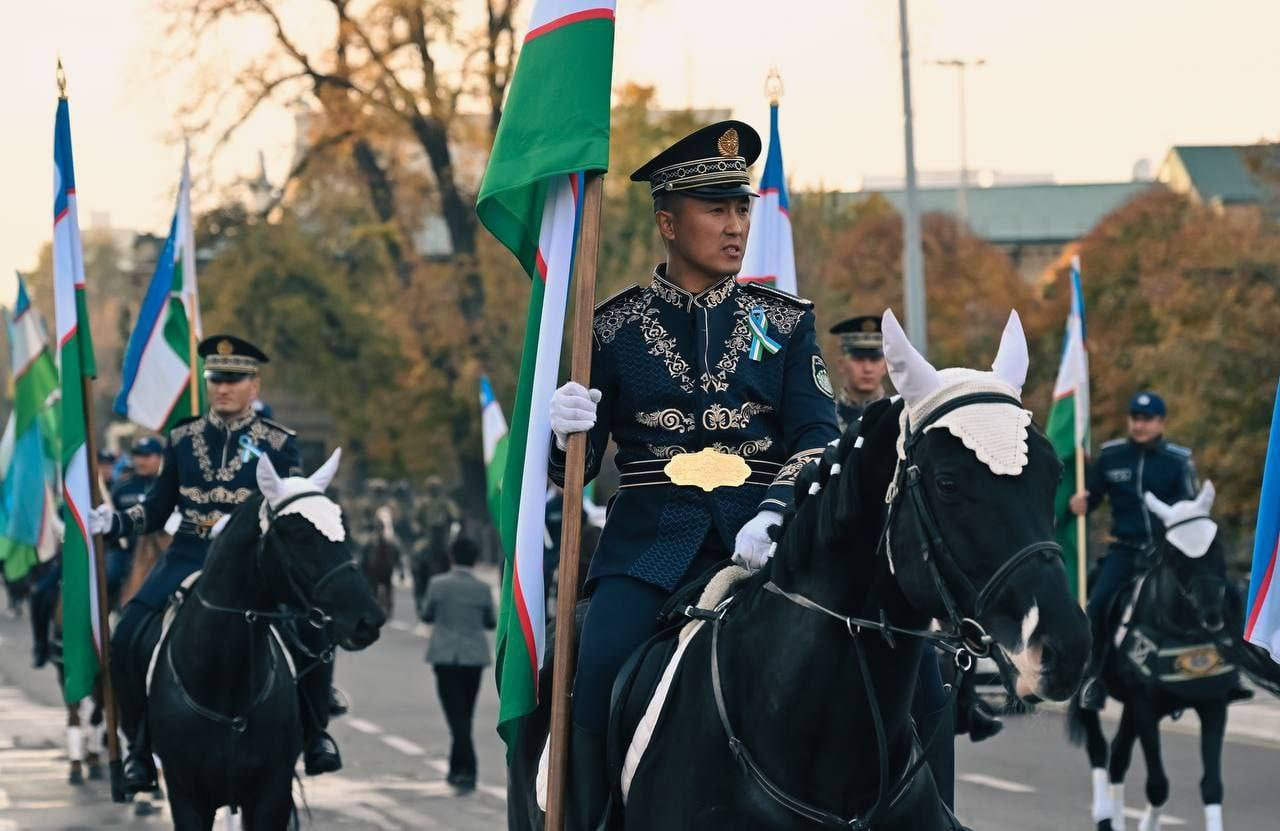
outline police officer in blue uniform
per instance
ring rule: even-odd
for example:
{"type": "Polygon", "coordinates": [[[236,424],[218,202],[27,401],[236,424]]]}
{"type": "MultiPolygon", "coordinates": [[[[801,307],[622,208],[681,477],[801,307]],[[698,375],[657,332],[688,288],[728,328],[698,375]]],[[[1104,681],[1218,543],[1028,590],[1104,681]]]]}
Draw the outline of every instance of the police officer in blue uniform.
{"type": "Polygon", "coordinates": [[[1079,516],[1095,510],[1106,497],[1110,500],[1112,516],[1111,539],[1106,556],[1101,561],[1097,577],[1086,606],[1093,628],[1095,649],[1091,671],[1080,694],[1085,709],[1100,710],[1105,704],[1107,692],[1099,676],[1111,637],[1105,622],[1113,599],[1129,583],[1141,565],[1142,553],[1151,547],[1160,521],[1148,512],[1143,497],[1148,491],[1167,504],[1196,497],[1198,486],[1191,450],[1164,439],[1166,404],[1155,392],[1143,391],[1132,396],[1129,409],[1129,436],[1102,444],[1097,461],[1088,469],[1085,492],[1072,497],[1070,507],[1079,516]]]}
{"type": "Polygon", "coordinates": [[[585,622],[574,689],[569,828],[595,828],[607,798],[605,741],[611,686],[625,658],[655,631],[657,611],[677,586],[731,555],[747,567],[760,568],[772,554],[768,528],[780,522],[800,469],[838,435],[830,379],[818,346],[811,303],[767,286],[736,282],[748,236],[752,196],[748,168],[760,153],[760,136],[744,122],[726,121],[700,129],[655,157],[630,177],[649,184],[655,205],[655,220],[668,254],[646,286],[634,285],[600,304],[594,315],[591,390],[570,382],[556,391],[551,402],[552,480],[563,486],[566,442],[570,433],[588,431],[587,481],[597,474],[610,436],[616,443],[620,483],[587,574],[591,603],[585,622]]]}
{"type": "Polygon", "coordinates": [[[837,375],[842,383],[836,398],[836,408],[840,428],[842,432],[858,420],[869,405],[885,397],[884,380],[887,374],[887,366],[884,358],[881,316],[863,315],[841,321],[830,328],[831,333],[839,336],[842,355],[837,368],[837,375]]]}
{"type": "MultiPolygon", "coordinates": [[[[116,482],[111,491],[111,503],[116,510],[124,512],[145,501],[146,495],[157,479],[162,468],[164,449],[164,443],[156,437],[149,436],[137,439],[130,452],[132,465],[131,472],[116,482]]],[[[115,606],[122,585],[132,569],[138,533],[120,535],[109,548],[106,567],[108,590],[111,606],[115,606]]]]}
{"type": "MultiPolygon", "coordinates": [[[[171,430],[161,473],[142,501],[118,513],[105,505],[91,512],[90,531],[116,538],[159,531],[176,509],[181,519],[168,550],[123,612],[112,636],[112,674],[120,705],[121,724],[131,743],[125,765],[125,787],[131,794],[156,788],[156,775],[145,727],[145,687],[132,673],[136,636],[187,576],[202,568],[214,526],[257,492],[256,470],[258,459],[266,455],[283,477],[303,474],[294,431],[261,416],[252,408],[260,390],[259,367],[270,359],[250,342],[230,335],[216,335],[201,342],[197,351],[204,361],[210,409],[207,415],[181,422],[171,430]]],[[[333,664],[325,664],[299,682],[304,729],[306,773],[327,773],[342,767],[337,748],[325,732],[333,664]]]]}

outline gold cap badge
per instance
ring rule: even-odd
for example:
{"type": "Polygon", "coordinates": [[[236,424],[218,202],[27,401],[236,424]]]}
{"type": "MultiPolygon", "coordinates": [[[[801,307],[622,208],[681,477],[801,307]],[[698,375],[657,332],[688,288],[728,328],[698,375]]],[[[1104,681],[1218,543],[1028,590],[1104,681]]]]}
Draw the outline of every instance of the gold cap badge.
{"type": "Polygon", "coordinates": [[[874,332],[877,328],[877,322],[873,319],[867,319],[862,322],[861,327],[864,332],[874,332]]]}
{"type": "Polygon", "coordinates": [[[730,157],[737,156],[739,151],[739,136],[736,128],[730,128],[717,140],[717,145],[720,155],[724,157],[730,157]]]}
{"type": "Polygon", "coordinates": [[[223,339],[217,345],[217,351],[219,355],[231,355],[234,351],[234,347],[230,340],[223,339]]]}

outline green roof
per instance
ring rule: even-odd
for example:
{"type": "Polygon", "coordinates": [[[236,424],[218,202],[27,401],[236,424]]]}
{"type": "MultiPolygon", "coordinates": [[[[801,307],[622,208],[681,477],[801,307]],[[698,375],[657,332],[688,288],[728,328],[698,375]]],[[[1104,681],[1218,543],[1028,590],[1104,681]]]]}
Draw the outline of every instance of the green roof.
{"type": "MultiPolygon", "coordinates": [[[[996,244],[1064,243],[1082,238],[1106,215],[1154,185],[1150,181],[1090,184],[1047,184],[971,187],[967,190],[968,224],[976,235],[996,244]]],[[[956,214],[957,188],[930,188],[918,190],[921,213],[941,212],[956,214]]],[[[880,192],[901,213],[905,208],[905,192],[900,190],[880,192]]],[[[854,202],[870,196],[869,192],[839,194],[840,201],[854,202]]]]}
{"type": "Polygon", "coordinates": [[[1249,166],[1246,154],[1251,151],[1278,153],[1278,146],[1251,145],[1247,146],[1175,146],[1171,152],[1177,155],[1190,177],[1193,188],[1204,202],[1220,201],[1225,204],[1236,203],[1255,203],[1261,201],[1263,191],[1249,166]]]}

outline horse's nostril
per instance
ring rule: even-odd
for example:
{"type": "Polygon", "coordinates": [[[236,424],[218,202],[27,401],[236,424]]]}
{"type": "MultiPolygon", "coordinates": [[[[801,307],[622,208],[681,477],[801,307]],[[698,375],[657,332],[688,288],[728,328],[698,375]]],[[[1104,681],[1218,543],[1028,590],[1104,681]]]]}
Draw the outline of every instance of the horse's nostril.
{"type": "Polygon", "coordinates": [[[1042,672],[1047,673],[1051,672],[1058,662],[1059,654],[1057,649],[1052,643],[1046,642],[1041,643],[1041,664],[1042,672]]]}

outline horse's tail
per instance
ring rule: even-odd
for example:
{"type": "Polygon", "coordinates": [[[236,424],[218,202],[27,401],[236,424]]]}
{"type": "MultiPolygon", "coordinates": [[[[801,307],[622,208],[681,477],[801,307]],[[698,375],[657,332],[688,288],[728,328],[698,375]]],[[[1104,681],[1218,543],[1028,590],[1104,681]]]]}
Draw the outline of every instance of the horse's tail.
{"type": "Polygon", "coordinates": [[[1067,737],[1071,744],[1078,746],[1084,745],[1089,736],[1089,718],[1091,714],[1084,710],[1081,704],[1080,695],[1078,691],[1070,700],[1068,704],[1065,728],[1067,737]]]}

